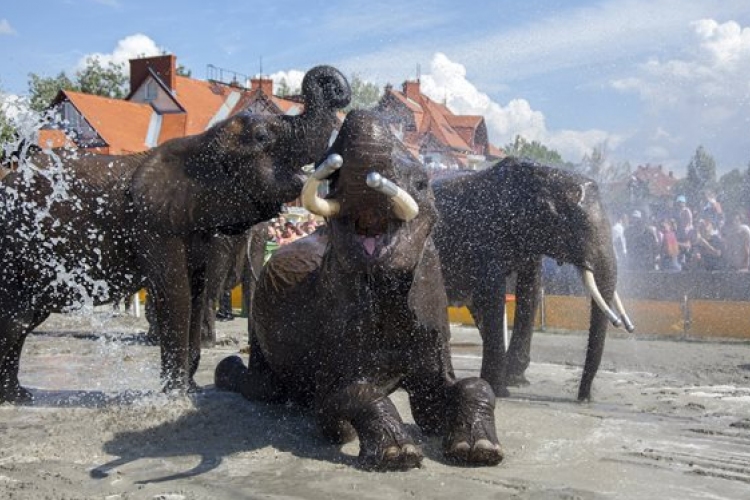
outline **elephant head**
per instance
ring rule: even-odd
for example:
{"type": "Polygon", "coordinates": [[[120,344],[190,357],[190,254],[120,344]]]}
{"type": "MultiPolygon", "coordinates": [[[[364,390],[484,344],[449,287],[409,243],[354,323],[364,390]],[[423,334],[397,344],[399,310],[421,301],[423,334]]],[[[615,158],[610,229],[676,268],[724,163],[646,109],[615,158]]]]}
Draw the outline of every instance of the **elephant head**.
{"type": "Polygon", "coordinates": [[[351,97],[351,90],[345,77],[337,70],[328,66],[317,66],[305,75],[302,86],[305,108],[303,113],[295,116],[256,115],[244,112],[218,123],[204,133],[187,139],[173,141],[156,150],[140,167],[133,180],[131,191],[138,210],[148,214],[158,226],[174,232],[201,227],[232,234],[242,232],[256,223],[269,219],[279,212],[282,204],[294,200],[299,194],[304,181],[301,166],[314,162],[327,147],[331,136],[338,124],[337,110],[347,105],[351,97]]]}
{"type": "Polygon", "coordinates": [[[617,277],[616,261],[611,236],[611,226],[602,203],[597,183],[584,176],[554,168],[531,164],[508,158],[492,169],[492,174],[497,176],[497,184],[507,195],[505,201],[508,212],[515,215],[505,221],[519,256],[544,254],[558,261],[572,264],[580,269],[585,287],[600,310],[616,326],[623,326],[631,332],[634,328],[623,307],[615,289],[617,277]]]}
{"type": "Polygon", "coordinates": [[[404,147],[375,113],[357,110],[350,112],[331,148],[303,189],[302,198],[306,208],[312,212],[327,217],[332,236],[331,240],[335,254],[345,269],[380,268],[413,270],[421,258],[421,253],[414,248],[421,249],[436,219],[433,197],[424,168],[404,147]],[[326,178],[329,183],[327,196],[321,198],[318,187],[326,178]]]}

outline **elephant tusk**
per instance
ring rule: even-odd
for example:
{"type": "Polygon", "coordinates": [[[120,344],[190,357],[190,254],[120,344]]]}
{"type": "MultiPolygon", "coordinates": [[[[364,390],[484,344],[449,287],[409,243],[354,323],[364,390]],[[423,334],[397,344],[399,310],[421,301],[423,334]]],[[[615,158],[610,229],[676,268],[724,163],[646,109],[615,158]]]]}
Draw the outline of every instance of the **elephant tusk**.
{"type": "Polygon", "coordinates": [[[620,318],[607,304],[601,295],[596,284],[593,273],[586,268],[583,272],[583,280],[586,288],[594,301],[599,307],[604,312],[615,327],[619,327],[622,326],[622,322],[620,318]]]}
{"type": "Polygon", "coordinates": [[[325,217],[332,217],[338,214],[340,210],[340,205],[338,201],[321,198],[318,194],[318,188],[323,182],[328,177],[342,166],[343,160],[341,156],[337,154],[331,154],[324,160],[308,178],[303,187],[301,195],[302,205],[310,212],[325,217]]]}
{"type": "Polygon", "coordinates": [[[407,222],[415,218],[419,212],[418,206],[414,198],[396,184],[376,172],[370,172],[367,176],[366,182],[369,187],[391,198],[393,202],[395,214],[401,219],[407,222]]]}
{"type": "Polygon", "coordinates": [[[625,328],[630,334],[636,329],[625,311],[623,305],[617,292],[615,290],[613,298],[614,302],[616,308],[619,313],[625,328]]]}

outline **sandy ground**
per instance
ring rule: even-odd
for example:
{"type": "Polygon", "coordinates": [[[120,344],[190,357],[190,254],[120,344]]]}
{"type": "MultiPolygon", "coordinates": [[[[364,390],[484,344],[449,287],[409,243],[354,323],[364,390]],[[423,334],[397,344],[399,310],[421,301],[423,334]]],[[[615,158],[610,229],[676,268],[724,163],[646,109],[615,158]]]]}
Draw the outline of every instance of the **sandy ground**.
{"type": "MultiPolygon", "coordinates": [[[[142,344],[145,320],[99,312],[90,317],[54,316],[28,339],[22,361],[21,381],[33,390],[36,400],[32,406],[0,405],[0,498],[101,499],[219,499],[252,498],[279,499],[519,498],[538,499],[741,499],[750,498],[750,342],[659,339],[611,334],[591,404],[574,402],[586,340],[582,334],[537,333],[528,376],[532,385],[511,391],[513,396],[500,401],[496,410],[497,428],[507,457],[501,465],[487,468],[460,468],[443,462],[439,439],[420,438],[426,457],[422,468],[406,472],[376,473],[359,471],[355,465],[357,443],[334,447],[321,439],[312,420],[297,407],[256,404],[211,387],[213,368],[222,357],[237,352],[245,338],[245,319],[219,324],[222,345],[205,351],[197,379],[206,389],[193,397],[169,397],[158,392],[158,348],[142,344]]],[[[454,363],[460,377],[479,373],[479,336],[474,328],[453,327],[454,363]]],[[[407,421],[411,421],[404,394],[393,396],[407,421]]]]}

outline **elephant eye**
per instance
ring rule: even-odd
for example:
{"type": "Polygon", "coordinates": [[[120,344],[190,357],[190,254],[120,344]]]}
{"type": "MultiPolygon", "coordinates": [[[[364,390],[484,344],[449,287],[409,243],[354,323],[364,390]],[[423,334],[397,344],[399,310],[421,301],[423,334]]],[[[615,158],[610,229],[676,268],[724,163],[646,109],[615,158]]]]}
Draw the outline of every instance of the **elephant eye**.
{"type": "Polygon", "coordinates": [[[271,135],[269,131],[264,127],[260,127],[253,132],[253,138],[255,142],[262,144],[268,143],[271,139],[271,135]]]}

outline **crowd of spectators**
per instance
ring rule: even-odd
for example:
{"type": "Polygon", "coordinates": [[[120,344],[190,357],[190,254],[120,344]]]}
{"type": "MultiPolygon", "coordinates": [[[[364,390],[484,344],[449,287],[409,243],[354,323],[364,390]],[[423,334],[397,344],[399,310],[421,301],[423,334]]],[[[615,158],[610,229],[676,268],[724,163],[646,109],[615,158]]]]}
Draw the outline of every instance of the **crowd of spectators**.
{"type": "Polygon", "coordinates": [[[624,269],[639,271],[661,270],[667,272],[691,271],[695,270],[748,272],[750,268],[750,228],[742,213],[725,214],[713,191],[705,190],[699,210],[690,210],[686,196],[680,195],[675,200],[674,207],[656,216],[650,216],[642,210],[635,210],[618,218],[613,225],[613,241],[619,265],[624,269]]]}
{"type": "Polygon", "coordinates": [[[275,243],[279,245],[283,245],[289,243],[314,232],[321,223],[316,218],[314,214],[308,214],[306,219],[301,221],[296,221],[288,220],[284,215],[272,220],[268,226],[267,241],[271,243],[275,243]]]}

